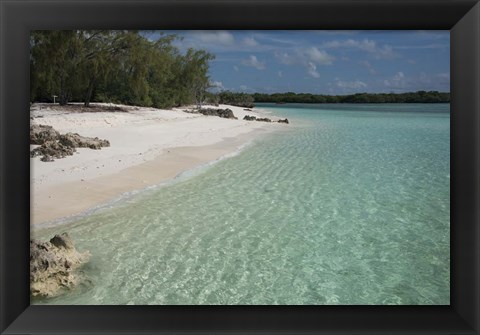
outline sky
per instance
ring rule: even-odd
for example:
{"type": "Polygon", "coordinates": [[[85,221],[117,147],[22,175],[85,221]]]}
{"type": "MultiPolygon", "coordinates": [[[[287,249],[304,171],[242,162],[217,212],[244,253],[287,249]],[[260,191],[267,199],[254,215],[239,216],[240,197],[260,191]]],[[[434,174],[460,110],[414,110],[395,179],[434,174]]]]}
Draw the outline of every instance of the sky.
{"type": "MultiPolygon", "coordinates": [[[[163,31],[167,34],[175,33],[183,38],[174,43],[183,53],[189,48],[203,49],[215,55],[215,60],[211,61],[209,75],[213,91],[226,90],[251,93],[257,92],[264,93],[286,92],[324,94],[348,94],[364,92],[374,93],[405,92],[420,90],[450,92],[450,38],[449,31],[283,31],[276,30],[254,31],[211,31],[163,31]]],[[[160,32],[151,32],[149,38],[157,38],[160,32]]]]}

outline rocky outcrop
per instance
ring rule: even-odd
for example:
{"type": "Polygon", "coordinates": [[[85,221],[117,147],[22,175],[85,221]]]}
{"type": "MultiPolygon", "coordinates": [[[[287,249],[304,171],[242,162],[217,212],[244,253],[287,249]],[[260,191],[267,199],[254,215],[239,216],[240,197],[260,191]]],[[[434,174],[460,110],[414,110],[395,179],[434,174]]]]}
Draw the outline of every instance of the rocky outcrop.
{"type": "Polygon", "coordinates": [[[255,121],[256,119],[256,117],[255,116],[245,115],[243,119],[244,120],[251,121],[255,121]]]}
{"type": "Polygon", "coordinates": [[[82,281],[82,277],[76,273],[77,269],[88,261],[90,257],[89,252],[81,253],[77,251],[71,238],[66,232],[60,235],[56,235],[48,242],[42,242],[31,239],[30,242],[30,291],[32,296],[52,297],[58,295],[67,290],[71,289],[77,285],[82,281]]]}
{"type": "MultiPolygon", "coordinates": [[[[252,121],[268,122],[272,122],[272,120],[268,118],[258,118],[254,116],[246,115],[245,115],[243,119],[243,120],[252,121]]],[[[283,120],[281,119],[276,122],[280,123],[284,123],[289,124],[288,118],[283,120]]]]}
{"type": "Polygon", "coordinates": [[[45,162],[50,162],[54,160],[54,158],[63,158],[73,154],[77,150],[74,148],[89,148],[98,150],[102,147],[106,147],[110,146],[109,141],[100,139],[98,137],[92,138],[82,136],[76,133],[69,133],[61,135],[58,131],[54,130],[53,127],[44,125],[32,125],[30,128],[30,144],[36,144],[41,146],[30,151],[30,157],[43,156],[41,160],[45,162]]]}
{"type": "Polygon", "coordinates": [[[233,119],[237,119],[234,114],[232,110],[228,108],[226,109],[225,109],[204,108],[203,108],[195,110],[199,113],[205,115],[222,117],[223,118],[233,119]]]}
{"type": "Polygon", "coordinates": [[[43,156],[40,161],[49,162],[54,161],[54,158],[63,158],[72,154],[77,151],[74,147],[70,147],[56,141],[57,140],[51,140],[53,141],[48,141],[44,143],[39,147],[31,150],[30,155],[32,158],[38,156],[43,156]]]}
{"type": "Polygon", "coordinates": [[[265,122],[272,122],[272,120],[268,118],[257,118],[256,121],[265,122]]]}
{"type": "Polygon", "coordinates": [[[100,139],[97,137],[93,138],[87,137],[82,136],[76,133],[67,133],[59,136],[59,143],[64,145],[68,147],[77,148],[88,148],[97,150],[103,147],[109,147],[110,145],[109,141],[100,139]]]}
{"type": "Polygon", "coordinates": [[[53,141],[57,139],[60,134],[50,126],[44,125],[31,125],[30,128],[30,144],[34,144],[41,145],[48,141],[53,141]]]}

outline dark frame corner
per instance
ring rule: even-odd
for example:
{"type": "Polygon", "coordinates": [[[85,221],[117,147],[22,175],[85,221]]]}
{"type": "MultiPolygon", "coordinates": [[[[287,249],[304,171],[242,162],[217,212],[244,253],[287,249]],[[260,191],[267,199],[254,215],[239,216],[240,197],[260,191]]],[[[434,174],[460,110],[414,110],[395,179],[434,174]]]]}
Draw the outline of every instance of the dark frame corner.
{"type": "Polygon", "coordinates": [[[246,1],[226,0],[181,0],[177,1],[159,0],[117,0],[80,1],[70,0],[0,0],[1,47],[0,166],[0,247],[0,334],[77,333],[220,333],[247,332],[330,333],[463,334],[480,334],[479,216],[480,200],[480,4],[477,0],[393,0],[389,1],[363,0],[314,1],[274,0],[246,1]],[[450,306],[414,306],[382,307],[350,306],[328,307],[252,307],[232,306],[228,307],[110,306],[29,306],[29,205],[30,177],[28,153],[29,97],[29,31],[35,29],[75,29],[79,28],[139,29],[446,29],[451,31],[451,86],[452,90],[451,149],[451,235],[452,285],[450,306]]]}

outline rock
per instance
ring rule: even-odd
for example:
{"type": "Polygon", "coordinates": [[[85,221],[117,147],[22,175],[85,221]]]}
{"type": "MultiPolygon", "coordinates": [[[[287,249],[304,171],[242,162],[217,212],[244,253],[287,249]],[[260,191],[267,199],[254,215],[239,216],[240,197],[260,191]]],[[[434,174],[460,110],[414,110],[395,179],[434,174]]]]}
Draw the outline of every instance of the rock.
{"type": "Polygon", "coordinates": [[[222,109],[206,108],[202,108],[194,111],[194,113],[199,113],[204,115],[217,116],[224,118],[233,119],[237,119],[234,115],[232,110],[227,108],[228,109],[222,109]]]}
{"type": "Polygon", "coordinates": [[[278,120],[278,123],[284,123],[289,124],[289,122],[287,118],[283,120],[282,119],[278,120]]]}
{"type": "Polygon", "coordinates": [[[102,147],[109,147],[110,145],[109,140],[102,140],[97,137],[93,138],[87,137],[82,136],[76,133],[67,133],[59,136],[59,143],[69,147],[76,148],[89,148],[98,150],[102,147]]]}
{"type": "Polygon", "coordinates": [[[89,260],[90,256],[89,252],[81,253],[77,251],[71,238],[66,232],[60,235],[56,235],[48,242],[42,242],[30,239],[30,290],[32,296],[52,297],[60,294],[66,290],[71,289],[81,282],[82,276],[78,275],[75,271],[89,260]]]}
{"type": "Polygon", "coordinates": [[[32,150],[29,156],[34,157],[42,155],[41,161],[48,162],[54,161],[54,158],[63,158],[76,152],[75,148],[89,148],[98,150],[102,147],[106,147],[110,146],[109,141],[100,139],[98,137],[92,138],[82,136],[76,133],[69,133],[61,135],[50,126],[42,125],[32,125],[30,128],[30,144],[40,144],[41,146],[32,150]]]}
{"type": "Polygon", "coordinates": [[[251,111],[253,110],[249,108],[245,108],[242,110],[247,111],[251,111]]]}
{"type": "Polygon", "coordinates": [[[53,141],[57,139],[59,135],[59,134],[53,127],[45,125],[31,125],[30,128],[30,144],[36,144],[41,145],[48,141],[53,141]]]}
{"type": "Polygon", "coordinates": [[[55,160],[49,155],[44,155],[40,160],[44,162],[52,162],[55,160]]]}
{"type": "Polygon", "coordinates": [[[255,121],[256,119],[256,117],[255,116],[245,115],[243,119],[244,120],[251,121],[255,121]]]}
{"type": "Polygon", "coordinates": [[[76,150],[72,147],[66,146],[56,141],[48,141],[44,143],[39,147],[34,149],[30,152],[30,156],[33,157],[43,155],[41,161],[49,162],[53,161],[53,158],[63,158],[67,156],[72,155],[76,150]]]}
{"type": "Polygon", "coordinates": [[[271,119],[267,118],[257,118],[256,121],[267,122],[272,122],[271,119]]]}

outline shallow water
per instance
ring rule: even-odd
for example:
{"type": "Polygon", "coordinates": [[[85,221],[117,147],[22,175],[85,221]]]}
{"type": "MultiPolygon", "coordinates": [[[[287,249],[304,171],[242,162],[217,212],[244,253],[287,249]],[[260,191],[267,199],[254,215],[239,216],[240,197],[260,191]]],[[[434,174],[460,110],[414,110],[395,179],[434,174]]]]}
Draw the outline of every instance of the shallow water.
{"type": "Polygon", "coordinates": [[[274,133],[246,148],[237,155],[183,176],[169,184],[131,196],[65,225],[34,231],[35,237],[47,239],[57,232],[69,231],[79,250],[90,250],[92,258],[82,271],[92,282],[58,298],[31,302],[54,304],[450,304],[450,298],[450,116],[448,104],[336,105],[265,105],[279,116],[289,117],[291,131],[274,133]]]}

